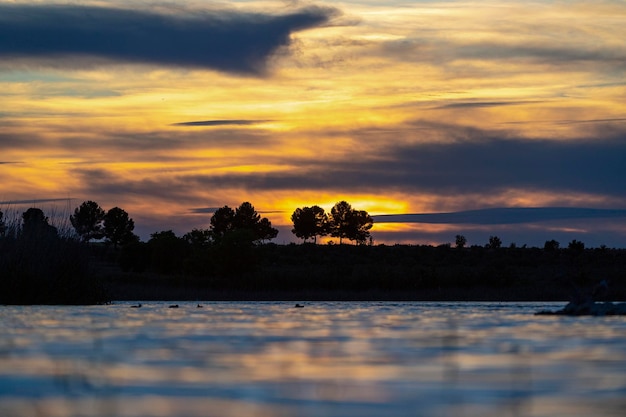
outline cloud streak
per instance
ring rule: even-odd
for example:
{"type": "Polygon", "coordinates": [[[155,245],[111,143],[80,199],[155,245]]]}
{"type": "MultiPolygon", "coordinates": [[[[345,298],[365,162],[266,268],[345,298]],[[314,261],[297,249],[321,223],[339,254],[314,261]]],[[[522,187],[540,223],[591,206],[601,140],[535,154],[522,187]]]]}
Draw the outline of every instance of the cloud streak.
{"type": "Polygon", "coordinates": [[[67,202],[72,202],[73,198],[50,198],[48,199],[42,199],[20,200],[12,200],[0,201],[0,205],[16,205],[29,204],[34,205],[46,203],[67,202]]]}
{"type": "Polygon", "coordinates": [[[297,31],[323,25],[336,13],[336,9],[313,7],[301,9],[288,14],[280,15],[226,11],[197,11],[185,14],[164,14],[148,11],[86,6],[64,5],[28,5],[0,4],[0,60],[36,59],[45,64],[45,60],[52,60],[54,66],[69,67],[76,65],[76,58],[83,58],[87,60],[102,59],[109,61],[210,69],[245,74],[262,74],[266,69],[268,60],[279,48],[290,45],[290,35],[297,31]]]}
{"type": "Polygon", "coordinates": [[[404,214],[381,215],[373,216],[375,223],[416,223],[439,224],[471,224],[482,225],[515,224],[578,219],[603,219],[626,218],[626,210],[567,207],[544,207],[540,208],[498,208],[442,213],[404,214]]]}
{"type": "Polygon", "coordinates": [[[260,124],[272,121],[270,120],[207,120],[203,121],[196,121],[182,122],[171,124],[174,126],[207,126],[211,127],[218,126],[243,126],[260,124]]]}

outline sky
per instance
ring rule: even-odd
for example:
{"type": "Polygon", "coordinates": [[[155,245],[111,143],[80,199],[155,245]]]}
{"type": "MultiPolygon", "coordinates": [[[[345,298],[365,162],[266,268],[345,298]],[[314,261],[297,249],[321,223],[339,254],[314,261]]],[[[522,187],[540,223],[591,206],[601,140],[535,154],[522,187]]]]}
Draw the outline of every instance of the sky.
{"type": "Polygon", "coordinates": [[[328,211],[341,199],[374,216],[373,243],[453,244],[458,233],[465,236],[469,245],[484,245],[493,234],[505,244],[540,246],[554,238],[564,247],[575,238],[589,246],[626,247],[626,2],[622,1],[311,1],[36,1],[0,1],[0,211],[16,214],[31,206],[65,216],[86,200],[94,200],[106,210],[118,206],[129,212],[143,241],[156,231],[172,230],[181,235],[195,228],[208,228],[212,211],[225,205],[235,207],[247,200],[280,231],[275,243],[294,242],[290,217],[295,208],[318,205],[328,211]]]}

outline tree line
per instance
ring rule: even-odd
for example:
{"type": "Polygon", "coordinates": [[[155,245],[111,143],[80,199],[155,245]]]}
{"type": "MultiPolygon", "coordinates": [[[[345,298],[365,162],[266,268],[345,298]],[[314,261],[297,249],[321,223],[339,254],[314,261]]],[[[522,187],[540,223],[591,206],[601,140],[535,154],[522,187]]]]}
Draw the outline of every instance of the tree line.
{"type": "MultiPolygon", "coordinates": [[[[312,238],[315,243],[318,237],[330,236],[339,238],[340,244],[345,239],[364,245],[371,237],[370,232],[374,221],[366,211],[353,209],[351,205],[345,201],[336,202],[329,215],[319,206],[296,208],[291,217],[293,224],[292,233],[305,242],[312,238]]],[[[278,233],[269,220],[258,213],[250,202],[243,202],[240,206],[234,209],[228,206],[221,207],[214,212],[209,222],[210,226],[206,229],[194,229],[183,236],[184,240],[191,243],[220,243],[227,239],[235,238],[252,243],[262,243],[276,238],[278,233]]],[[[118,207],[106,211],[96,202],[90,200],[82,203],[69,218],[74,231],[82,242],[104,239],[115,247],[122,246],[139,241],[139,237],[133,233],[135,225],[133,220],[126,211],[118,207]]],[[[32,229],[55,229],[40,208],[29,208],[22,216],[22,229],[12,227],[17,234],[32,229]]],[[[0,210],[0,236],[4,236],[8,228],[0,210]]]]}
{"type": "MultiPolygon", "coordinates": [[[[277,236],[277,230],[246,201],[236,208],[225,206],[214,212],[205,229],[195,229],[180,237],[170,230],[152,233],[146,243],[133,234],[135,223],[125,211],[118,207],[105,211],[94,201],[85,201],[68,216],[70,225],[52,224],[40,208],[28,208],[18,220],[6,220],[0,211],[0,304],[91,304],[110,300],[112,288],[123,288],[122,297],[129,286],[135,285],[139,292],[134,296],[141,298],[144,290],[161,288],[163,300],[176,288],[190,288],[194,291],[206,291],[209,298],[216,292],[233,291],[232,298],[275,291],[282,297],[294,290],[294,298],[313,293],[323,298],[327,292],[335,292],[337,297],[377,297],[386,292],[400,299],[418,297],[435,299],[449,294],[441,289],[458,291],[451,297],[483,297],[481,290],[495,297],[505,293],[509,298],[539,299],[567,295],[572,282],[581,287],[593,284],[601,276],[622,294],[626,294],[623,272],[626,265],[626,250],[587,250],[582,242],[574,240],[564,249],[554,240],[547,241],[543,248],[505,247],[497,236],[490,236],[487,245],[468,246],[464,236],[457,235],[454,243],[437,246],[393,245],[284,245],[264,244],[277,236]],[[86,244],[92,240],[105,240],[105,244],[86,244]]],[[[323,235],[367,244],[372,223],[367,212],[355,210],[347,202],[338,202],[328,214],[318,206],[298,208],[292,213],[293,233],[305,242],[315,242],[323,235]]]]}
{"type": "MultiPolygon", "coordinates": [[[[339,238],[340,245],[346,239],[361,244],[372,243],[370,231],[373,225],[373,219],[366,211],[353,209],[351,205],[345,201],[340,201],[334,205],[329,213],[319,206],[297,208],[291,215],[293,226],[291,232],[305,243],[310,240],[317,244],[317,238],[328,236],[339,238]]],[[[273,228],[269,219],[260,216],[251,203],[244,202],[234,210],[228,206],[217,209],[209,221],[209,229],[194,229],[182,236],[182,240],[195,245],[220,244],[231,239],[256,244],[272,240],[278,236],[278,230],[273,228]]],[[[69,218],[71,224],[80,241],[104,240],[115,248],[138,242],[140,237],[133,233],[135,223],[126,211],[118,207],[114,207],[106,211],[96,202],[89,200],[82,203],[69,218]]],[[[7,236],[46,234],[58,234],[57,228],[49,224],[49,220],[40,208],[29,208],[22,215],[22,224],[9,224],[0,210],[0,238],[7,236]]],[[[484,248],[497,249],[502,248],[502,240],[497,236],[490,236],[484,248]]],[[[455,248],[464,249],[468,243],[464,235],[455,235],[455,248]]],[[[557,251],[561,244],[553,239],[545,242],[544,249],[548,251],[557,251]]],[[[568,249],[582,251],[585,247],[584,243],[575,239],[568,243],[568,249]]],[[[151,239],[174,235],[172,230],[152,233],[151,239]]]]}
{"type": "MultiPolygon", "coordinates": [[[[124,272],[139,273],[146,271],[167,275],[237,279],[256,270],[265,260],[261,250],[262,244],[277,237],[278,231],[267,218],[261,216],[250,202],[244,202],[236,208],[225,206],[217,209],[209,220],[208,228],[195,229],[179,237],[171,229],[152,233],[147,242],[142,242],[134,232],[135,222],[124,209],[117,206],[105,211],[97,202],[89,200],[77,206],[69,217],[69,224],[51,224],[50,220],[40,208],[28,208],[19,219],[7,220],[0,210],[0,303],[38,303],[58,302],[63,304],[100,302],[103,298],[102,274],[109,269],[94,269],[94,265],[118,265],[124,272]],[[105,243],[92,245],[92,241],[105,243]]],[[[305,241],[328,235],[339,238],[340,242],[351,240],[361,244],[367,241],[373,222],[367,212],[355,210],[346,201],[341,201],[327,214],[319,206],[299,208],[291,215],[294,223],[292,232],[305,241]]]]}

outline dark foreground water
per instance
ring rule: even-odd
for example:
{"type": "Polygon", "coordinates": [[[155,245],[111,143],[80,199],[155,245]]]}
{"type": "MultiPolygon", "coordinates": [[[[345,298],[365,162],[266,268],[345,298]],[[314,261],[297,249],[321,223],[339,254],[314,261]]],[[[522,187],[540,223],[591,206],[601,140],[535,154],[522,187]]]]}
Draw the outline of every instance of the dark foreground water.
{"type": "Polygon", "coordinates": [[[179,303],[180,309],[168,309],[169,303],[145,303],[141,309],[130,308],[131,303],[84,307],[28,306],[0,306],[0,416],[48,417],[67,416],[377,416],[623,416],[626,409],[626,317],[569,317],[532,315],[536,310],[561,308],[563,304],[527,303],[427,303],[315,302],[298,309],[284,302],[215,302],[196,309],[196,303],[179,303]]]}

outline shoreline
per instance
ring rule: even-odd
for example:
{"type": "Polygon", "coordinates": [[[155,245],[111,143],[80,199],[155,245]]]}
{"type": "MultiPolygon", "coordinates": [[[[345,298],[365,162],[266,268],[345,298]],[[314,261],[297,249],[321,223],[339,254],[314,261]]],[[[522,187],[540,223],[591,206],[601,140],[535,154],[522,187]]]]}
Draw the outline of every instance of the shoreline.
{"type": "Polygon", "coordinates": [[[130,282],[109,282],[104,286],[112,301],[297,301],[390,301],[479,302],[565,302],[569,301],[569,297],[556,291],[539,294],[533,291],[516,288],[499,289],[482,287],[472,288],[457,288],[426,289],[413,291],[399,290],[378,290],[374,289],[357,291],[308,289],[298,290],[277,290],[271,289],[261,290],[215,289],[191,285],[178,285],[134,283],[130,282]]]}

